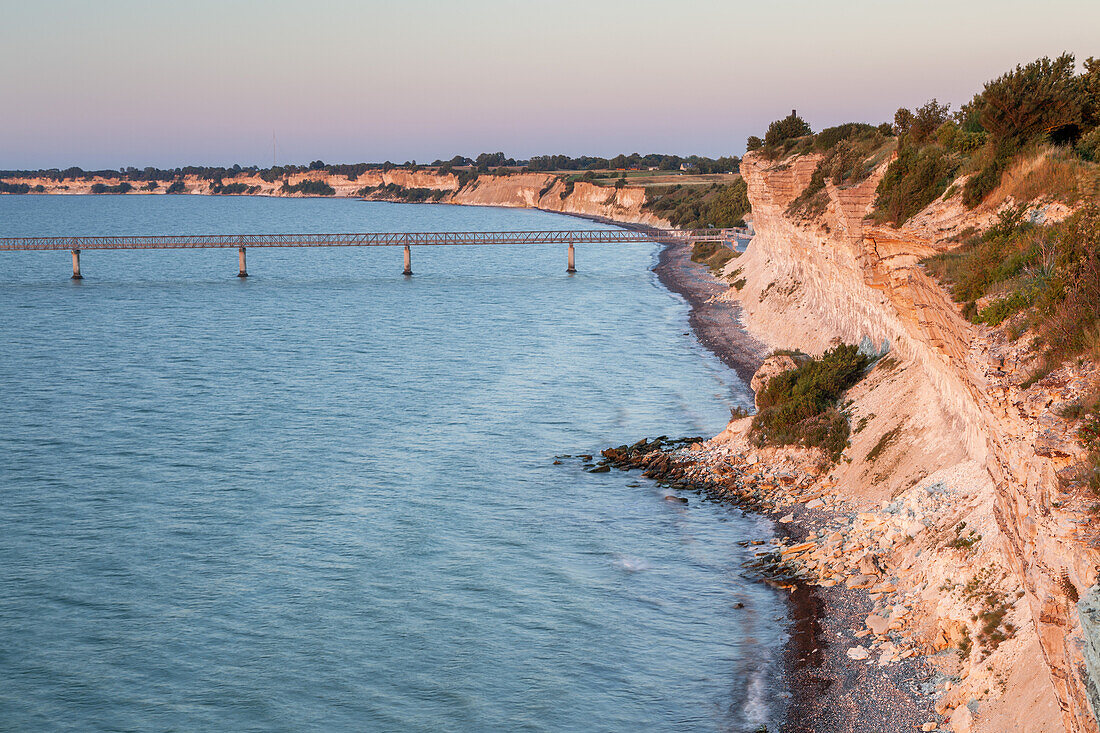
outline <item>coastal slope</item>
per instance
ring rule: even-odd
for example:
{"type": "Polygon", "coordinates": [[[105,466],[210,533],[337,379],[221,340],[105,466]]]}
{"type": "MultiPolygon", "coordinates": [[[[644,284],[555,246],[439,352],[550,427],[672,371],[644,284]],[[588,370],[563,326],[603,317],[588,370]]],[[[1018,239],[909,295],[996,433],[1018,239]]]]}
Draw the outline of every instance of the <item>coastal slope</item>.
{"type": "MultiPolygon", "coordinates": [[[[726,266],[729,279],[740,283],[723,296],[740,304],[745,329],[772,348],[820,353],[835,343],[862,343],[889,356],[849,395],[854,434],[844,459],[821,478],[821,484],[848,512],[847,538],[860,527],[878,529],[872,544],[861,548],[878,554],[898,598],[904,598],[909,637],[948,675],[937,691],[937,711],[968,730],[976,710],[975,730],[1098,731],[1088,694],[1092,683],[1083,657],[1086,641],[1076,604],[1097,581],[1099,554],[1092,543],[1090,497],[1066,487],[1059,474],[1082,456],[1072,422],[1057,416],[1058,408],[1077,400],[1095,381],[1097,368],[1086,359],[1067,364],[1031,385],[1035,356],[999,331],[967,321],[949,295],[919,264],[924,257],[955,247],[951,237],[968,227],[986,228],[1005,199],[996,195],[972,211],[940,199],[902,228],[875,225],[869,217],[887,160],[862,182],[842,189],[827,183],[828,202],[822,213],[808,217],[792,212],[791,202],[806,188],[821,157],[811,154],[776,161],[751,153],[740,164],[752,206],[756,236],[744,255],[726,266]],[[1038,664],[1045,674],[1026,675],[1028,665],[1038,664]]],[[[1064,217],[1065,207],[1035,207],[1036,216],[1064,217]]],[[[717,444],[743,437],[744,427],[736,421],[717,444]]]]}

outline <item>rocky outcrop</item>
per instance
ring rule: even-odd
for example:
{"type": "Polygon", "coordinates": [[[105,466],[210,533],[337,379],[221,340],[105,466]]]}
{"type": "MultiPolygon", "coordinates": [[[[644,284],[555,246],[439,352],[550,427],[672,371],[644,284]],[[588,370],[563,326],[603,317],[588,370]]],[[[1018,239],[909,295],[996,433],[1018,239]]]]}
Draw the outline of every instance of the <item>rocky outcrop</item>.
{"type": "Polygon", "coordinates": [[[759,396],[773,377],[784,372],[792,370],[798,366],[798,362],[790,354],[775,354],[766,358],[754,374],[750,382],[750,387],[755,396],[755,409],[760,410],[759,396]]]}
{"type": "MultiPolygon", "coordinates": [[[[788,213],[788,205],[804,189],[819,159],[809,156],[774,162],[750,153],[741,164],[753,209],[756,238],[736,264],[747,285],[728,296],[740,302],[746,327],[757,337],[774,346],[820,352],[836,341],[888,344],[910,397],[881,402],[879,422],[889,413],[893,438],[881,430],[877,460],[894,445],[904,445],[910,473],[900,481],[897,468],[879,466],[876,478],[865,455],[837,471],[850,481],[848,490],[856,499],[882,498],[881,484],[893,482],[889,499],[931,473],[968,461],[982,467],[988,478],[988,499],[996,526],[997,563],[1011,571],[1011,583],[1023,591],[1028,613],[1067,731],[1098,731],[1089,697],[1076,595],[1096,583],[1100,555],[1085,539],[1092,520],[1085,498],[1064,490],[1058,476],[1079,451],[1067,424],[1050,413],[1060,403],[1072,399],[1093,376],[1087,366],[1068,366],[1026,390],[1020,387],[1032,365],[1026,349],[964,319],[946,292],[920,267],[920,259],[951,247],[936,232],[958,230],[964,222],[957,217],[938,228],[935,204],[916,218],[917,225],[899,229],[874,225],[867,219],[885,164],[861,184],[845,188],[827,187],[829,202],[823,215],[806,221],[788,213]]],[[[974,211],[967,225],[983,226],[990,218],[990,210],[974,211]]],[[[959,713],[960,728],[970,724],[966,714],[959,713]]],[[[958,568],[960,573],[978,573],[979,567],[958,568]]],[[[981,491],[973,497],[976,504],[984,500],[981,491]]]]}

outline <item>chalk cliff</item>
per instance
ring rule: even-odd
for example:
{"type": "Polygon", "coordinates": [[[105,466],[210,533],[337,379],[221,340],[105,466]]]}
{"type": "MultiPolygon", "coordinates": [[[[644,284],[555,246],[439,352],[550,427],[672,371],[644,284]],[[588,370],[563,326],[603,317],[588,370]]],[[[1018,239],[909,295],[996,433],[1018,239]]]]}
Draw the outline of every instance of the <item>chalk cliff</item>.
{"type": "MultiPolygon", "coordinates": [[[[603,218],[620,222],[667,226],[667,221],[644,210],[645,188],[628,186],[617,188],[580,181],[570,185],[561,176],[544,173],[518,173],[506,175],[483,175],[463,185],[454,173],[442,174],[432,169],[414,171],[396,168],[386,171],[381,169],[369,170],[353,179],[323,171],[308,171],[291,174],[284,180],[292,187],[307,181],[325,182],[335,191],[334,197],[363,197],[373,200],[402,200],[402,195],[380,190],[361,193],[362,189],[393,185],[406,189],[426,189],[439,193],[434,202],[466,205],[535,208],[562,213],[603,218]]],[[[96,184],[114,186],[120,180],[97,177],[75,179],[23,178],[12,177],[4,180],[11,184],[27,184],[32,190],[41,185],[41,194],[90,194],[96,184]]],[[[224,179],[223,184],[240,184],[247,187],[246,195],[301,197],[303,193],[283,191],[283,179],[266,181],[253,173],[224,179]]],[[[186,194],[214,195],[213,182],[193,174],[180,178],[186,194]]],[[[166,193],[168,184],[162,182],[152,189],[147,189],[144,182],[134,181],[129,195],[153,195],[166,193]]]]}
{"type": "Polygon", "coordinates": [[[726,296],[741,303],[745,328],[771,346],[819,353],[836,341],[886,344],[898,366],[852,391],[852,411],[864,415],[845,460],[833,470],[834,491],[868,512],[882,511],[892,502],[911,502],[943,490],[952,498],[932,514],[915,513],[918,528],[901,531],[886,550],[897,573],[898,587],[915,599],[927,651],[958,643],[965,650],[979,630],[982,599],[970,591],[980,581],[1005,598],[1006,640],[991,650],[970,649],[938,706],[946,715],[972,701],[990,701],[978,716],[975,730],[1043,730],[1043,699],[1066,731],[1095,733],[1098,729],[1090,698],[1091,681],[1084,660],[1085,637],[1075,604],[1096,581],[1100,554],[1093,545],[1091,498],[1068,489],[1059,475],[1081,455],[1071,425],[1053,411],[1081,395],[1098,376],[1090,362],[1067,365],[1027,389],[1021,387],[1034,365],[1032,355],[998,331],[968,322],[946,292],[921,268],[920,259],[953,246],[945,239],[967,226],[985,227],[994,214],[995,203],[971,212],[939,200],[902,228],[875,226],[868,217],[885,163],[861,184],[845,188],[827,187],[829,202],[823,214],[807,220],[788,212],[788,205],[807,185],[819,159],[812,155],[774,162],[751,153],[741,163],[757,233],[745,255],[727,265],[730,280],[745,279],[726,296]],[[1041,665],[1046,674],[1026,682],[1020,676],[1029,665],[1041,665]],[[1019,715],[1033,715],[1031,727],[1012,727],[1008,724],[1019,715]]]}

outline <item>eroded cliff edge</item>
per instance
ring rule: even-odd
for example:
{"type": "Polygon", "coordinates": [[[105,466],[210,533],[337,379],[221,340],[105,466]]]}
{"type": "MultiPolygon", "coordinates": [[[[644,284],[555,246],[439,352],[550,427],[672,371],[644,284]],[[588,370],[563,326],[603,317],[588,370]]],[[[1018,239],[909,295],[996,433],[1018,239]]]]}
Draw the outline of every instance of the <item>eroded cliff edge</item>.
{"type": "Polygon", "coordinates": [[[1070,425],[1054,411],[1079,396],[1095,378],[1095,367],[1086,360],[1065,366],[1026,389],[1021,386],[1032,363],[1027,353],[996,331],[966,321],[948,295],[919,265],[921,258],[952,247],[947,238],[967,226],[984,227],[993,216],[992,205],[968,213],[939,201],[901,229],[873,225],[868,218],[885,164],[861,184],[843,189],[829,185],[825,213],[807,220],[787,212],[789,204],[808,184],[819,158],[813,154],[774,162],[752,153],[740,164],[752,205],[756,236],[744,256],[729,265],[730,279],[745,281],[726,295],[740,302],[746,330],[770,346],[819,353],[835,342],[887,344],[897,365],[888,374],[878,370],[851,394],[854,427],[851,447],[825,480],[839,498],[871,519],[891,506],[919,507],[928,495],[946,496],[934,513],[908,512],[909,529],[886,521],[890,542],[876,541],[914,611],[913,632],[929,654],[958,646],[961,664],[937,706],[944,714],[984,702],[975,730],[1009,730],[1020,715],[1032,717],[1031,730],[1043,730],[1047,708],[1067,731],[1097,731],[1076,601],[1097,581],[1098,552],[1091,540],[1091,498],[1068,489],[1058,476],[1081,452],[1070,425]],[[999,599],[992,648],[974,643],[990,613],[982,607],[985,590],[999,599]],[[1037,664],[1045,674],[1028,676],[1037,664]]]}

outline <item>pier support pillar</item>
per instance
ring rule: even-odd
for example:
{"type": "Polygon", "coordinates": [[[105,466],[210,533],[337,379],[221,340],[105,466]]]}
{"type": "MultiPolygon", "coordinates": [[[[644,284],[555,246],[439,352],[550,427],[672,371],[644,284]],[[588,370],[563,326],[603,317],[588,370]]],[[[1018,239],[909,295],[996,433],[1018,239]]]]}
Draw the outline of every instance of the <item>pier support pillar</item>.
{"type": "Polygon", "coordinates": [[[237,276],[241,278],[249,277],[246,268],[246,248],[242,246],[243,247],[239,247],[239,271],[237,276]]]}
{"type": "Polygon", "coordinates": [[[576,273],[575,262],[575,254],[574,245],[571,241],[568,246],[568,256],[567,273],[576,273]]]}
{"type": "Polygon", "coordinates": [[[404,247],[404,264],[403,275],[410,276],[413,274],[411,268],[411,253],[410,246],[406,244],[404,247]]]}
{"type": "Polygon", "coordinates": [[[78,280],[82,280],[82,275],[80,269],[80,249],[72,249],[72,259],[73,273],[71,279],[78,280]]]}

